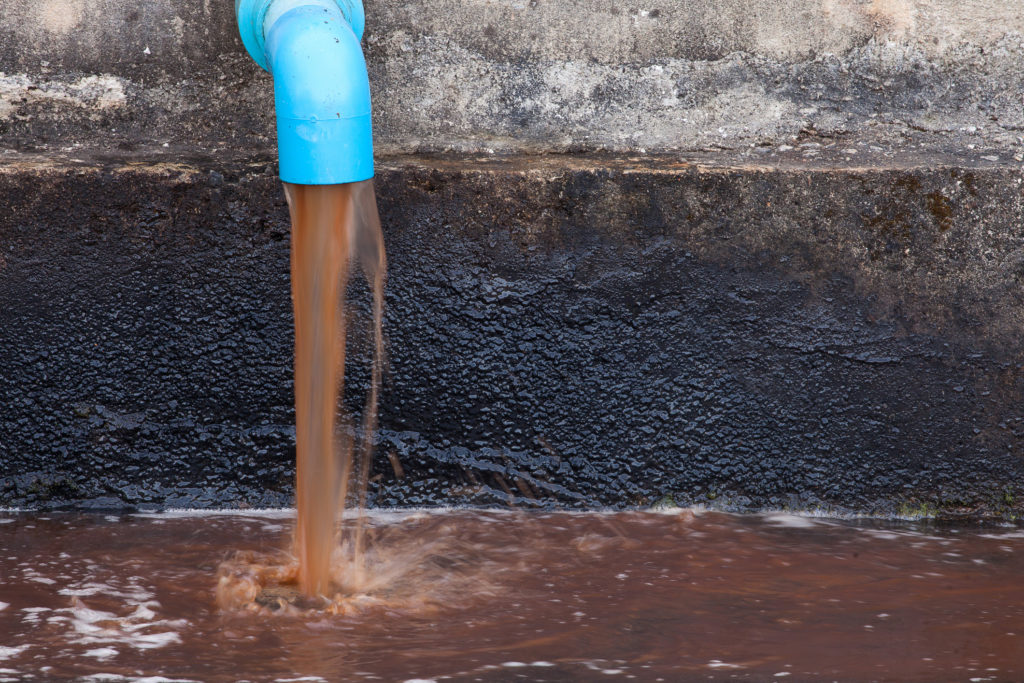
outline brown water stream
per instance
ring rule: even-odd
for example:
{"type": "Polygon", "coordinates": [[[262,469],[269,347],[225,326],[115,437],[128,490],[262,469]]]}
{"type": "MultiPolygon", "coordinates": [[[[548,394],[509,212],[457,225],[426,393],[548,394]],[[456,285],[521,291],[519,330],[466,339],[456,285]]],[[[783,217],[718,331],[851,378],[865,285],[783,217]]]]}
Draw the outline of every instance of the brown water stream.
{"type": "Polygon", "coordinates": [[[220,583],[220,596],[225,608],[255,600],[265,588],[289,590],[293,585],[305,596],[332,596],[339,590],[352,590],[370,579],[362,568],[362,516],[371,454],[383,350],[381,325],[386,258],[372,180],[357,183],[324,186],[284,184],[292,221],[291,244],[291,276],[295,326],[296,496],[297,519],[293,557],[283,563],[254,567],[250,558],[240,556],[220,583]],[[354,445],[357,433],[350,417],[340,406],[337,398],[344,384],[348,312],[344,304],[352,261],[360,267],[372,289],[374,350],[371,387],[364,409],[360,443],[354,445]],[[346,500],[354,507],[351,547],[342,546],[336,537],[346,500]]]}
{"type": "MultiPolygon", "coordinates": [[[[778,515],[736,516],[717,513],[531,513],[466,511],[370,514],[366,529],[365,567],[375,579],[336,604],[336,615],[318,611],[293,614],[287,603],[224,611],[217,607],[213,586],[230,548],[267,562],[290,548],[295,513],[106,516],[0,513],[0,679],[64,679],[78,676],[110,681],[159,676],[174,680],[235,681],[327,680],[574,681],[586,680],[1024,681],[1024,533],[1017,529],[947,529],[901,524],[839,522],[778,515]]],[[[340,542],[351,542],[355,529],[349,526],[340,542]]]]}

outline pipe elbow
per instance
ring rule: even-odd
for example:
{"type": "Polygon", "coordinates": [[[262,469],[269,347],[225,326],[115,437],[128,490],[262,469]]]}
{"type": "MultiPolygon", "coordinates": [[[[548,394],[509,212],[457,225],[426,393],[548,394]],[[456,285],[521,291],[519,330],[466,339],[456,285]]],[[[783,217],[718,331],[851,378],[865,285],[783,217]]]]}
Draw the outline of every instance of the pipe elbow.
{"type": "Polygon", "coordinates": [[[281,180],[289,183],[319,185],[359,182],[373,177],[373,161],[370,92],[367,71],[357,32],[362,30],[361,14],[345,16],[337,0],[273,0],[265,6],[261,19],[264,39],[262,64],[273,74],[281,180]]]}

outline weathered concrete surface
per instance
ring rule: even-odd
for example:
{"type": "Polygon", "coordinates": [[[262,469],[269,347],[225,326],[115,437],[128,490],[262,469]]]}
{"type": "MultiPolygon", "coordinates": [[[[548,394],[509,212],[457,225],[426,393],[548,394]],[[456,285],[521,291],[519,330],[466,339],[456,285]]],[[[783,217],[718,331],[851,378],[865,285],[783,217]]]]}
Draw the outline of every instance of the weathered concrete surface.
{"type": "MultiPolygon", "coordinates": [[[[388,323],[391,359],[373,497],[381,504],[545,502],[569,505],[641,505],[666,498],[739,507],[822,506],[860,511],[1010,514],[1022,508],[1024,253],[1024,3],[1016,0],[653,0],[629,4],[610,0],[367,0],[366,52],[372,82],[382,204],[391,264],[388,323]],[[501,156],[508,153],[618,152],[629,156],[501,156]],[[451,150],[476,157],[402,157],[451,150]]],[[[0,505],[277,505],[291,500],[293,456],[286,210],[274,175],[272,83],[241,50],[230,1],[4,0],[0,16],[0,434],[0,505]]],[[[356,363],[349,387],[357,394],[366,370],[356,363]]]]}
{"type": "MultiPolygon", "coordinates": [[[[974,145],[1010,158],[1022,152],[1024,126],[1024,3],[1016,0],[656,0],[626,3],[615,0],[411,0],[367,0],[367,56],[374,90],[376,135],[381,150],[545,151],[743,149],[752,144],[779,147],[801,133],[903,148],[924,144],[937,150],[974,145]]],[[[232,2],[203,0],[155,0],[142,4],[128,0],[5,0],[0,24],[0,147],[54,150],[77,145],[128,150],[151,144],[243,147],[264,147],[273,142],[271,81],[244,54],[235,31],[232,2]]]]}
{"type": "MultiPolygon", "coordinates": [[[[793,159],[740,167],[710,155],[687,162],[652,158],[383,159],[377,181],[390,261],[387,321],[390,361],[372,495],[376,504],[643,505],[666,499],[737,507],[822,507],[866,512],[1018,514],[1024,477],[1024,301],[1024,170],[1007,162],[945,165],[935,158],[872,159],[862,168],[793,159]]],[[[8,156],[0,168],[0,406],[0,505],[281,505],[291,501],[293,463],[286,209],[271,165],[216,159],[54,160],[8,156]]],[[[365,356],[355,342],[348,397],[355,406],[366,379],[365,356]]]]}

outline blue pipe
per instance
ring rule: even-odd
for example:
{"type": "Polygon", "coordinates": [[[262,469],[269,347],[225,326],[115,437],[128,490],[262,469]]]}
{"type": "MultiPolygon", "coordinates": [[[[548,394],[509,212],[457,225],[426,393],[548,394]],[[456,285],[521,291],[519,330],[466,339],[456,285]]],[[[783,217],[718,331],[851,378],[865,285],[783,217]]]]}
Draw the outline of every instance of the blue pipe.
{"type": "Polygon", "coordinates": [[[365,22],[362,0],[235,0],[240,33],[246,49],[256,62],[273,75],[281,179],[289,183],[315,185],[349,183],[370,179],[374,174],[369,81],[360,42],[365,22]]]}

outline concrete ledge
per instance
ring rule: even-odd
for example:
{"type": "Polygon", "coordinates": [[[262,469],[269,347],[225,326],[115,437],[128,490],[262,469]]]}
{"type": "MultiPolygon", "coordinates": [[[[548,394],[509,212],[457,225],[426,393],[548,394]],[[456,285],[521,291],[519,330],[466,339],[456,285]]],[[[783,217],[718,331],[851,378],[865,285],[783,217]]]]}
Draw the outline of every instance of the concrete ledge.
{"type": "MultiPolygon", "coordinates": [[[[743,150],[750,145],[787,146],[805,132],[884,146],[917,144],[1002,149],[1012,154],[1024,152],[1024,6],[1017,0],[656,0],[584,0],[500,2],[489,0],[381,0],[367,3],[366,51],[374,95],[375,134],[380,147],[390,152],[437,151],[558,152],[716,149],[743,150]]],[[[148,144],[261,147],[273,139],[272,83],[245,55],[236,34],[231,4],[206,0],[151,0],[142,7],[128,0],[6,0],[0,23],[0,148],[56,151],[77,145],[103,145],[126,152],[148,144]]]]}
{"type": "MultiPolygon", "coordinates": [[[[1024,172],[1015,162],[922,157],[840,166],[797,157],[771,165],[737,164],[722,156],[679,158],[576,157],[382,158],[377,183],[390,257],[387,328],[391,363],[373,491],[376,504],[644,505],[667,499],[737,508],[790,507],[881,513],[1011,516],[1020,512],[1024,437],[1020,280],[1024,272],[1024,172]]],[[[76,505],[222,506],[287,504],[292,493],[291,369],[286,209],[269,157],[251,161],[149,155],[117,158],[6,157],[0,176],[0,318],[0,366],[0,505],[76,505]]],[[[366,374],[357,338],[348,397],[355,405],[366,374]]]]}

